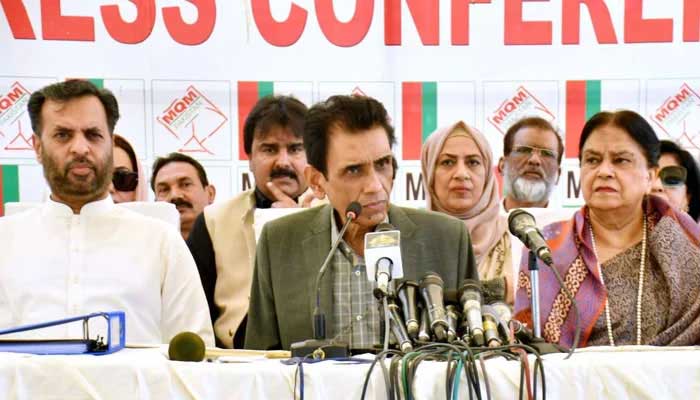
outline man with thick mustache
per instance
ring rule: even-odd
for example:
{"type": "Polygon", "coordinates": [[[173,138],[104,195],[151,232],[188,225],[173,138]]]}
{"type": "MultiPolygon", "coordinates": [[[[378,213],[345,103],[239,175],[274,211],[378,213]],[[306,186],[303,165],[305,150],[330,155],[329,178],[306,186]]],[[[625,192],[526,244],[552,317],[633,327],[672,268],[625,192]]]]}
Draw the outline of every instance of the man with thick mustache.
{"type": "MultiPolygon", "coordinates": [[[[165,343],[182,331],[196,331],[209,345],[214,343],[205,297],[197,276],[196,266],[182,238],[167,224],[120,207],[113,203],[109,190],[113,169],[113,131],[120,114],[116,99],[109,90],[99,89],[88,81],[71,80],[47,86],[33,93],[27,104],[34,134],[33,141],[35,152],[51,191],[50,197],[41,207],[0,219],[0,241],[3,249],[0,253],[0,329],[102,311],[123,310],[126,315],[126,338],[127,342],[165,343]]],[[[56,338],[82,338],[82,324],[72,324],[43,329],[25,336],[41,335],[56,338]]]]}
{"type": "Polygon", "coordinates": [[[562,140],[549,122],[539,117],[527,117],[518,121],[509,128],[504,137],[504,155],[499,159],[498,170],[503,176],[504,192],[503,207],[504,211],[519,208],[547,207],[551,195],[559,180],[561,162],[564,150],[562,140]]]}
{"type": "Polygon", "coordinates": [[[196,217],[203,211],[206,206],[213,203],[216,193],[215,186],[209,183],[204,167],[195,159],[185,154],[179,153],[172,153],[164,157],[160,157],[155,160],[152,168],[151,187],[155,194],[156,201],[166,201],[175,205],[180,215],[180,228],[182,237],[186,240],[189,236],[196,217]]]}
{"type": "Polygon", "coordinates": [[[352,349],[369,349],[380,342],[380,317],[373,293],[376,283],[367,279],[364,257],[364,236],[383,221],[388,221],[402,233],[400,239],[404,279],[419,280],[431,269],[442,277],[446,288],[456,288],[466,278],[479,279],[468,233],[464,224],[456,219],[442,214],[390,205],[390,195],[395,175],[395,164],[391,146],[395,143],[394,131],[384,106],[375,99],[362,96],[333,96],[315,105],[308,112],[304,129],[304,145],[309,163],[305,170],[306,180],[318,197],[327,196],[330,203],[322,207],[316,207],[267,223],[261,233],[257,249],[245,344],[248,349],[288,349],[293,342],[312,338],[312,314],[314,306],[316,274],[346,220],[345,211],[351,202],[359,202],[362,207],[359,217],[350,223],[321,283],[321,304],[326,313],[328,338],[336,337],[349,343],[352,349]]]}
{"type": "Polygon", "coordinates": [[[249,166],[255,180],[255,188],[241,193],[233,199],[206,207],[196,220],[187,242],[198,267],[207,298],[218,346],[227,348],[243,346],[244,329],[253,271],[253,261],[255,254],[254,215],[256,209],[308,206],[314,196],[301,196],[308,189],[303,173],[307,163],[302,141],[304,119],[307,108],[301,101],[289,96],[270,96],[263,98],[253,107],[244,124],[244,149],[249,158],[249,166]]]}

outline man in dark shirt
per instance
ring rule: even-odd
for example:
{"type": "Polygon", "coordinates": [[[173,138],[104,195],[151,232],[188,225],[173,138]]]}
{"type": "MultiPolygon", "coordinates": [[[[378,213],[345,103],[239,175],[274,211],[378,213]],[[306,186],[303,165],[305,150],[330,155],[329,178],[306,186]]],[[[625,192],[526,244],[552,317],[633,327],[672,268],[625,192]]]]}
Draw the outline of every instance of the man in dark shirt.
{"type": "Polygon", "coordinates": [[[207,299],[218,346],[242,348],[246,313],[247,313],[256,243],[253,228],[255,208],[299,207],[299,197],[308,189],[303,173],[307,163],[302,141],[303,127],[307,107],[297,99],[287,96],[270,96],[262,99],[253,107],[244,124],[244,146],[255,181],[255,188],[241,193],[230,200],[209,206],[197,218],[187,242],[198,267],[207,299]]]}
{"type": "Polygon", "coordinates": [[[365,234],[373,231],[380,222],[388,222],[401,232],[400,242],[403,278],[418,281],[430,270],[442,277],[445,287],[455,289],[466,278],[478,280],[478,274],[468,232],[463,222],[448,215],[390,205],[390,197],[397,165],[391,148],[396,139],[386,109],[378,100],[363,96],[344,96],[338,95],[314,105],[307,114],[304,130],[304,145],[309,164],[305,171],[306,181],[319,198],[327,197],[329,204],[308,209],[270,222],[263,228],[257,247],[245,346],[252,349],[289,349],[292,343],[312,338],[312,316],[315,305],[315,283],[319,268],[328,254],[334,239],[344,232],[338,247],[319,286],[320,294],[319,301],[327,316],[328,337],[347,342],[352,349],[363,350],[380,343],[380,315],[373,292],[377,284],[367,279],[364,245],[365,234]],[[346,221],[345,211],[352,202],[358,202],[362,209],[357,219],[346,221]],[[347,231],[340,229],[348,221],[347,231]]]}

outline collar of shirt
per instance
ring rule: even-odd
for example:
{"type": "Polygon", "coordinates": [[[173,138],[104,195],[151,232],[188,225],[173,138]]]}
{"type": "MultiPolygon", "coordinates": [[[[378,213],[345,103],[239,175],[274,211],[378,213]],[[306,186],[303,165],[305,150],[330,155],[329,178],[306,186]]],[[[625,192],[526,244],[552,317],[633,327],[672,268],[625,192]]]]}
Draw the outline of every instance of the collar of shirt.
{"type": "Polygon", "coordinates": [[[271,208],[273,201],[267,198],[257,186],[256,186],[254,191],[255,199],[255,204],[256,208],[263,209],[271,208]]]}
{"type": "Polygon", "coordinates": [[[50,198],[47,200],[43,207],[42,214],[45,216],[64,216],[64,217],[76,215],[89,216],[101,215],[109,212],[114,209],[115,204],[109,194],[103,199],[97,200],[86,204],[82,207],[79,214],[74,214],[71,208],[67,205],[56,201],[50,198]]]}
{"type": "MultiPolygon", "coordinates": [[[[262,209],[266,209],[271,208],[274,201],[266,197],[260,189],[256,186],[254,191],[256,208],[262,209]]],[[[294,201],[298,203],[298,197],[293,199],[295,200],[294,201]]]]}

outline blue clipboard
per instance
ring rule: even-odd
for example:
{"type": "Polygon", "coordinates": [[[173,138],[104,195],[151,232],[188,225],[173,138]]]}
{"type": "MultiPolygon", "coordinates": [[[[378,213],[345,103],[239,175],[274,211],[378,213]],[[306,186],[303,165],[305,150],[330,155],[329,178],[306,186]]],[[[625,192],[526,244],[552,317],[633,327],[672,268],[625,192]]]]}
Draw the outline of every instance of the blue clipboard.
{"type": "Polygon", "coordinates": [[[58,320],[0,330],[0,335],[29,331],[80,321],[83,321],[83,338],[75,339],[59,339],[37,340],[14,339],[4,340],[0,339],[0,352],[12,352],[45,355],[89,354],[98,355],[111,354],[125,347],[125,313],[121,311],[113,311],[111,312],[100,312],[79,316],[58,320]],[[106,318],[107,326],[106,338],[98,335],[95,339],[90,339],[89,328],[89,321],[96,318],[106,318]]]}

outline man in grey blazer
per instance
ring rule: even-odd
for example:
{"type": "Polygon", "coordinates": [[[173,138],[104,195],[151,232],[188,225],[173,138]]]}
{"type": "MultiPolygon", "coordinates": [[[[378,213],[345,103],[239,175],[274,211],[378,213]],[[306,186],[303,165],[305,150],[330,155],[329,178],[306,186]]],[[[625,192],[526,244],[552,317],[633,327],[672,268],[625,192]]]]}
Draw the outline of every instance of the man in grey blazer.
{"type": "Polygon", "coordinates": [[[427,271],[435,271],[443,278],[446,288],[456,288],[465,278],[479,279],[468,233],[463,222],[438,213],[392,206],[389,202],[396,167],[391,148],[396,140],[384,106],[373,98],[357,96],[334,96],[312,107],[306,117],[304,132],[304,144],[309,164],[305,171],[306,180],[319,198],[327,195],[330,204],[314,208],[268,223],[264,228],[258,242],[245,343],[247,349],[289,349],[292,343],[313,338],[312,315],[315,304],[315,278],[345,220],[345,209],[354,200],[362,205],[360,216],[349,225],[321,283],[321,305],[326,314],[328,337],[347,341],[352,349],[366,349],[380,343],[379,333],[380,317],[376,300],[371,293],[377,285],[367,279],[364,261],[364,235],[386,220],[401,231],[401,249],[404,279],[420,280],[427,271]]]}

